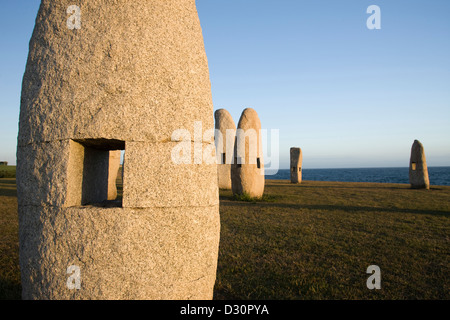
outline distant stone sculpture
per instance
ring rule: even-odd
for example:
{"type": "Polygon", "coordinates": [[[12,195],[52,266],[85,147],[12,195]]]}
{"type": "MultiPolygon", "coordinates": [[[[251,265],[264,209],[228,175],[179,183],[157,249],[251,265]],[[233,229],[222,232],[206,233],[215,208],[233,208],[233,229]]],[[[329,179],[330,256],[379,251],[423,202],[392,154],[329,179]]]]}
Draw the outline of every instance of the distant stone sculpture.
{"type": "MultiPolygon", "coordinates": [[[[201,29],[194,0],[103,1],[97,0],[80,0],[81,19],[80,28],[68,29],[66,11],[74,2],[67,0],[42,0],[32,38],[22,89],[17,155],[17,175],[22,299],[212,299],[216,274],[220,228],[217,168],[216,163],[174,163],[171,150],[180,142],[173,139],[173,132],[181,128],[194,134],[194,121],[200,121],[205,131],[214,129],[213,109],[208,68],[201,29]],[[116,154],[124,150],[125,164],[122,202],[108,203],[110,187],[116,175],[116,154]]],[[[214,141],[189,141],[190,145],[214,149],[214,141]]]]}
{"type": "Polygon", "coordinates": [[[220,189],[226,189],[231,190],[232,187],[231,182],[231,165],[233,158],[234,147],[236,131],[236,127],[232,117],[228,111],[224,109],[218,109],[215,113],[215,123],[216,135],[215,139],[216,145],[216,152],[218,159],[218,163],[217,167],[218,171],[218,184],[220,189]]]}
{"type": "Polygon", "coordinates": [[[412,188],[417,189],[429,189],[430,185],[428,171],[427,166],[424,149],[423,145],[417,140],[415,140],[412,146],[411,153],[409,171],[409,177],[410,183],[412,188]]]}
{"type": "Polygon", "coordinates": [[[261,198],[264,192],[265,182],[262,144],[261,129],[261,124],[257,112],[251,108],[247,108],[243,112],[240,118],[236,134],[236,140],[234,150],[234,160],[231,167],[232,189],[233,194],[244,195],[244,194],[254,198],[261,198]]]}
{"type": "Polygon", "coordinates": [[[6,161],[0,161],[0,165],[2,165],[7,166],[8,164],[8,162],[6,161]]]}
{"type": "Polygon", "coordinates": [[[293,183],[298,184],[302,182],[302,152],[300,148],[298,148],[292,147],[294,148],[290,148],[290,171],[291,183],[293,183]]]}

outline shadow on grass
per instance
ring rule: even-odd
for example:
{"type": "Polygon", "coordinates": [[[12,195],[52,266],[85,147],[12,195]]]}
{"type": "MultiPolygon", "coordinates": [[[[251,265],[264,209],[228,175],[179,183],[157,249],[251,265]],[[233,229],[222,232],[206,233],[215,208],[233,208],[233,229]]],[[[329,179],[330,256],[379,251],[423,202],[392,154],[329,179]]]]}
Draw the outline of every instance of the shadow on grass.
{"type": "Polygon", "coordinates": [[[7,279],[0,279],[0,300],[21,300],[21,293],[22,289],[20,284],[7,279]]]}
{"type": "Polygon", "coordinates": [[[17,191],[16,189],[2,188],[0,186],[0,196],[6,196],[13,197],[17,197],[17,191]]]}
{"type": "MultiPolygon", "coordinates": [[[[397,213],[423,214],[443,216],[450,217],[450,211],[428,210],[423,210],[403,208],[383,208],[377,207],[357,206],[323,205],[302,205],[298,204],[276,203],[272,203],[271,206],[279,208],[299,210],[306,209],[314,210],[331,211],[359,212],[374,212],[397,213]]],[[[225,203],[222,205],[234,205],[230,202],[229,203],[225,203]]]]}
{"type": "Polygon", "coordinates": [[[0,181],[0,186],[3,185],[14,185],[15,187],[16,183],[16,179],[6,178],[1,178],[0,181]]]}
{"type": "Polygon", "coordinates": [[[264,202],[271,203],[275,202],[280,199],[281,199],[281,196],[264,194],[262,198],[252,198],[247,196],[227,195],[221,195],[219,196],[219,200],[224,200],[243,203],[266,203],[264,202]]]}
{"type": "Polygon", "coordinates": [[[213,300],[242,300],[242,297],[236,296],[227,289],[225,288],[216,288],[215,286],[213,294],[213,300]]]}
{"type": "Polygon", "coordinates": [[[7,178],[3,178],[1,179],[0,180],[0,196],[10,196],[15,197],[17,196],[16,183],[16,179],[7,178]]]}

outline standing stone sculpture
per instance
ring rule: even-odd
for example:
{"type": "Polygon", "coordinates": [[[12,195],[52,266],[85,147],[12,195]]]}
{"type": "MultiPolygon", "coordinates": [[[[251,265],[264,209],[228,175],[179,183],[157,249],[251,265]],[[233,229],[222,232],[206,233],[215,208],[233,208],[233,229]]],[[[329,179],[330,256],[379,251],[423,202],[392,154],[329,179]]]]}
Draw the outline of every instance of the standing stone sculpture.
{"type": "Polygon", "coordinates": [[[409,171],[409,177],[410,183],[412,188],[417,189],[429,189],[430,187],[428,171],[427,166],[424,149],[423,145],[417,140],[415,140],[412,146],[411,153],[409,171]]]}
{"type": "Polygon", "coordinates": [[[251,108],[247,108],[243,112],[240,118],[236,134],[236,140],[234,150],[234,160],[231,167],[232,189],[233,194],[238,195],[246,195],[255,198],[261,198],[264,192],[265,182],[263,156],[261,130],[261,124],[257,112],[251,108]]]}
{"type": "MultiPolygon", "coordinates": [[[[201,122],[205,130],[215,128],[209,74],[201,29],[194,0],[103,1],[97,0],[77,0],[81,19],[79,28],[68,28],[73,0],[42,0],[29,48],[29,55],[23,80],[17,154],[17,171],[22,298],[28,299],[212,299],[216,274],[220,227],[216,164],[175,163],[171,152],[178,142],[172,138],[175,130],[184,129],[193,134],[195,121],[201,122]],[[117,150],[124,150],[125,163],[122,202],[105,206],[114,174],[109,174],[109,164],[117,150]]],[[[214,141],[189,141],[192,147],[214,148],[214,141]]]]}
{"type": "Polygon", "coordinates": [[[290,175],[291,179],[291,183],[298,184],[302,182],[302,150],[299,148],[292,147],[294,148],[290,148],[290,169],[291,173],[290,175]]]}
{"type": "Polygon", "coordinates": [[[217,167],[218,171],[218,184],[220,189],[231,190],[231,164],[233,159],[234,145],[235,141],[236,127],[232,117],[228,111],[224,109],[218,109],[215,113],[215,123],[216,135],[215,139],[216,147],[216,152],[218,159],[218,163],[217,167]]]}

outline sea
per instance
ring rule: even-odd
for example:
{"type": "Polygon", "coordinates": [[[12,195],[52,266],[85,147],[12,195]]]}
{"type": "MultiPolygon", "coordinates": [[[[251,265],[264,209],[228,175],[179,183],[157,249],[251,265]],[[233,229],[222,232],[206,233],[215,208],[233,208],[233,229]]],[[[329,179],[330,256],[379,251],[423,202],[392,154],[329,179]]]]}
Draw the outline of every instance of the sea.
{"type": "MultiPolygon", "coordinates": [[[[358,182],[391,183],[409,184],[409,167],[398,167],[396,168],[359,168],[325,169],[303,169],[302,180],[323,181],[358,182]]],[[[430,185],[439,185],[450,186],[450,167],[428,167],[430,185]]],[[[266,175],[265,179],[284,180],[290,180],[290,169],[280,169],[276,174],[266,175]]]]}

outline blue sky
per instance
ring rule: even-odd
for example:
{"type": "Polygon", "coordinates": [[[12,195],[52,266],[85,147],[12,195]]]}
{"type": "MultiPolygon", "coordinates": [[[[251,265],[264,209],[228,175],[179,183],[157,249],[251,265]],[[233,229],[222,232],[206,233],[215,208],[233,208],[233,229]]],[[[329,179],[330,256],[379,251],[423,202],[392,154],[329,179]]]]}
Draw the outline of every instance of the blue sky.
{"type": "MultiPolygon", "coordinates": [[[[429,166],[450,166],[450,0],[369,0],[276,0],[196,0],[201,21],[210,71],[214,108],[226,108],[237,123],[243,108],[251,107],[258,111],[264,130],[278,129],[280,136],[280,161],[282,169],[289,167],[289,148],[293,146],[301,147],[304,155],[304,168],[365,167],[408,166],[411,144],[418,138],[424,145],[429,166]],[[381,30],[370,30],[366,27],[367,7],[374,4],[381,8],[381,30]]],[[[26,61],[29,41],[40,0],[1,0],[0,5],[0,99],[1,121],[0,158],[15,164],[15,154],[21,83],[26,61]]]]}

